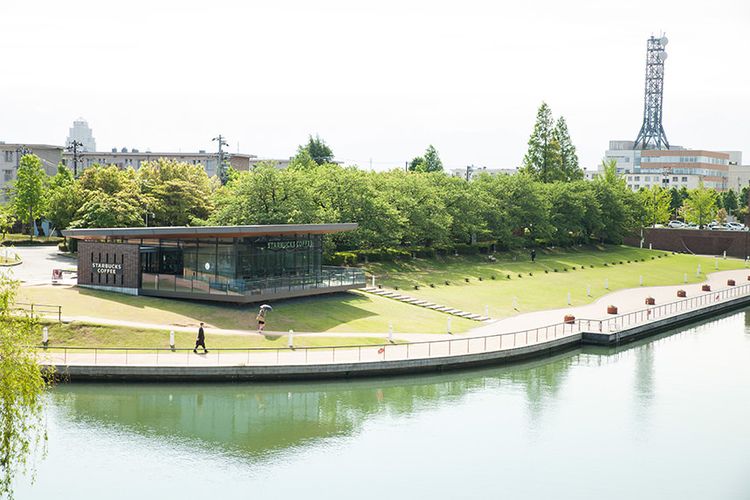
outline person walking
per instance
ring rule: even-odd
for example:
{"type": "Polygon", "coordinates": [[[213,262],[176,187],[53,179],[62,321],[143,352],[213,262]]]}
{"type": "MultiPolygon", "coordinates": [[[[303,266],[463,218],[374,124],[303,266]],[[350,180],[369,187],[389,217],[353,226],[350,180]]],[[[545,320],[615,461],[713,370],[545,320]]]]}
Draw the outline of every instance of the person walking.
{"type": "Polygon", "coordinates": [[[265,326],[265,322],[266,322],[265,318],[266,310],[267,309],[261,308],[258,313],[256,317],[257,324],[258,328],[258,333],[263,333],[265,326]]]}
{"type": "Polygon", "coordinates": [[[202,321],[199,328],[195,346],[194,351],[197,355],[197,349],[199,346],[203,348],[204,354],[208,352],[205,345],[205,335],[203,326],[205,325],[202,321]]]}
{"type": "Polygon", "coordinates": [[[532,263],[535,262],[536,254],[536,250],[534,249],[532,249],[530,255],[531,255],[531,259],[532,263]]]}

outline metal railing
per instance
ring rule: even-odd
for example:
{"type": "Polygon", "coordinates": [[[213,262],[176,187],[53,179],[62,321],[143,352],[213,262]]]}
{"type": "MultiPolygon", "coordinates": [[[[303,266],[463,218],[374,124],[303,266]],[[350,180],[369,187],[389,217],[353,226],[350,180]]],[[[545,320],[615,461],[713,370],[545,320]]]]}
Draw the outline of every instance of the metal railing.
{"type": "Polygon", "coordinates": [[[583,332],[614,333],[693,310],[714,305],[750,294],[750,284],[708,292],[689,298],[655,306],[601,320],[581,319],[518,331],[481,336],[417,342],[338,346],[230,348],[213,348],[206,354],[194,354],[192,348],[138,348],[104,347],[99,348],[54,346],[44,347],[38,346],[40,362],[59,365],[132,366],[265,366],[357,363],[411,360],[482,354],[543,345],[583,332]]]}
{"type": "Polygon", "coordinates": [[[256,366],[324,364],[374,362],[437,358],[511,350],[550,342],[580,332],[580,325],[576,323],[558,323],[551,325],[526,330],[478,337],[469,337],[431,341],[339,346],[228,348],[211,348],[208,354],[194,353],[192,348],[146,348],[38,346],[41,362],[60,365],[129,366],[256,366]]]}
{"type": "Polygon", "coordinates": [[[717,304],[750,294],[750,284],[745,284],[714,291],[708,291],[696,296],[658,305],[654,305],[632,312],[618,315],[601,320],[577,319],[582,323],[585,330],[590,332],[615,333],[629,328],[646,324],[682,313],[717,304]]]}

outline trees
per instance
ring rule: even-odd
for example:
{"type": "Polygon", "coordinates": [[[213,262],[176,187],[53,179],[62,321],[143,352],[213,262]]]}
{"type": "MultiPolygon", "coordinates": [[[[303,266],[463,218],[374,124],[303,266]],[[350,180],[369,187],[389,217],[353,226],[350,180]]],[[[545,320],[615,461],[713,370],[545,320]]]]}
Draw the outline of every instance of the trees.
{"type": "Polygon", "coordinates": [[[11,229],[16,220],[16,218],[13,212],[12,206],[8,205],[0,205],[0,231],[2,234],[2,239],[4,239],[6,235],[11,229]]]}
{"type": "Polygon", "coordinates": [[[82,204],[82,200],[80,194],[80,190],[74,179],[72,174],[69,169],[63,165],[59,165],[57,174],[50,179],[47,194],[47,200],[45,214],[55,229],[59,230],[66,229],[74,219],[76,213],[82,204]]]}
{"type": "Polygon", "coordinates": [[[735,213],[739,207],[739,202],[736,193],[730,189],[720,194],[721,200],[721,205],[726,211],[728,215],[735,215],[735,213]]]}
{"type": "Polygon", "coordinates": [[[701,182],[699,188],[690,191],[688,197],[685,201],[681,210],[686,222],[695,223],[702,227],[715,218],[717,209],[717,194],[716,190],[705,188],[701,182]]]}
{"type": "Polygon", "coordinates": [[[670,219],[672,212],[671,208],[672,196],[669,190],[655,185],[650,188],[639,191],[638,197],[644,210],[644,225],[649,223],[653,225],[665,223],[670,219]]]}
{"type": "Polygon", "coordinates": [[[555,123],[551,110],[547,104],[543,102],[537,112],[537,116],[534,128],[528,142],[528,149],[523,161],[523,165],[519,170],[524,172],[541,182],[567,181],[583,179],[583,170],[579,167],[576,150],[571,140],[565,119],[562,117],[555,123]]]}
{"type": "Polygon", "coordinates": [[[32,345],[38,343],[40,337],[39,326],[35,318],[13,313],[18,283],[0,273],[0,381],[0,463],[0,497],[13,498],[13,479],[17,472],[25,471],[29,457],[46,437],[43,414],[43,396],[48,384],[44,371],[37,359],[32,345]]]}
{"type": "Polygon", "coordinates": [[[314,138],[310,134],[307,144],[298,146],[298,154],[302,152],[307,152],[312,159],[319,165],[332,162],[334,157],[333,151],[317,134],[314,138]]]}
{"type": "Polygon", "coordinates": [[[35,220],[44,210],[46,175],[39,157],[28,153],[21,158],[17,174],[17,178],[11,191],[11,197],[15,213],[19,219],[28,221],[30,239],[33,239],[35,220]]]}
{"type": "Polygon", "coordinates": [[[618,176],[616,172],[616,160],[603,161],[604,175],[598,176],[593,182],[595,197],[601,209],[601,225],[598,231],[593,234],[602,241],[616,243],[621,243],[625,235],[635,230],[642,222],[645,215],[636,195],[627,189],[625,180],[618,176]]]}
{"type": "MultiPolygon", "coordinates": [[[[148,211],[154,214],[149,224],[161,226],[188,225],[198,224],[207,219],[211,212],[211,188],[209,178],[201,166],[161,158],[155,161],[144,163],[137,173],[137,181],[140,188],[141,199],[149,201],[148,211]]],[[[239,174],[235,170],[232,176],[236,179],[239,174]]]]}
{"type": "Polygon", "coordinates": [[[424,172],[443,172],[443,164],[436,149],[433,145],[429,145],[426,150],[424,155],[416,157],[409,163],[409,171],[424,172]]]}
{"type": "Polygon", "coordinates": [[[583,171],[579,165],[576,149],[571,140],[565,119],[561,116],[557,121],[554,132],[554,136],[559,145],[559,159],[560,163],[559,167],[561,172],[560,176],[562,180],[566,181],[583,180],[583,171]]]}
{"type": "Polygon", "coordinates": [[[315,222],[316,208],[310,192],[310,184],[307,180],[307,176],[301,175],[305,171],[293,170],[279,170],[271,163],[261,163],[252,172],[241,172],[236,181],[217,190],[214,196],[215,210],[209,219],[209,223],[221,225],[311,223],[315,222]]]}

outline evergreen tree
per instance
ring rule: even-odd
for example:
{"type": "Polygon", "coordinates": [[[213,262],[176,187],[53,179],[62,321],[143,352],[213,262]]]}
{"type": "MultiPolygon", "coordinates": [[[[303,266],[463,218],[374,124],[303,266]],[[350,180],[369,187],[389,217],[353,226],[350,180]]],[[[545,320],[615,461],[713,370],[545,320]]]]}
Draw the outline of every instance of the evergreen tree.
{"type": "Polygon", "coordinates": [[[309,137],[308,143],[303,146],[298,146],[298,154],[304,151],[306,151],[313,160],[319,165],[332,162],[334,157],[333,151],[317,134],[314,138],[311,134],[309,137]]]}
{"type": "Polygon", "coordinates": [[[528,143],[528,149],[523,161],[523,165],[520,170],[529,174],[532,178],[544,182],[552,182],[556,180],[561,180],[560,163],[560,143],[556,137],[553,117],[549,106],[543,102],[537,112],[536,122],[528,143]]]}
{"type": "Polygon", "coordinates": [[[571,140],[565,119],[561,116],[558,120],[555,127],[554,135],[559,145],[560,175],[561,178],[556,180],[570,181],[583,179],[583,171],[579,165],[576,149],[571,140]]]}
{"type": "Polygon", "coordinates": [[[433,145],[429,145],[423,156],[416,157],[409,163],[409,171],[426,172],[443,172],[443,165],[438,153],[433,145]]]}

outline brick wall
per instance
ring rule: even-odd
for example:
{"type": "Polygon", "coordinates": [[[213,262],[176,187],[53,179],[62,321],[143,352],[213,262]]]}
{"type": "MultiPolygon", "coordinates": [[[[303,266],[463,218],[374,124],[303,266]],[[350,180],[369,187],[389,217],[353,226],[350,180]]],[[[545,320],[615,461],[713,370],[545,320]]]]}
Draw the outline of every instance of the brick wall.
{"type": "MultiPolygon", "coordinates": [[[[650,242],[654,249],[710,255],[722,255],[725,250],[727,255],[743,259],[750,255],[750,231],[721,231],[699,230],[656,228],[644,229],[644,248],[648,248],[650,242]]],[[[632,237],[625,240],[626,245],[639,246],[639,237],[632,237]]]]}
{"type": "Polygon", "coordinates": [[[136,289],[140,287],[140,261],[139,244],[126,244],[108,243],[80,240],[78,246],[78,285],[91,285],[107,287],[132,288],[136,289]]]}

